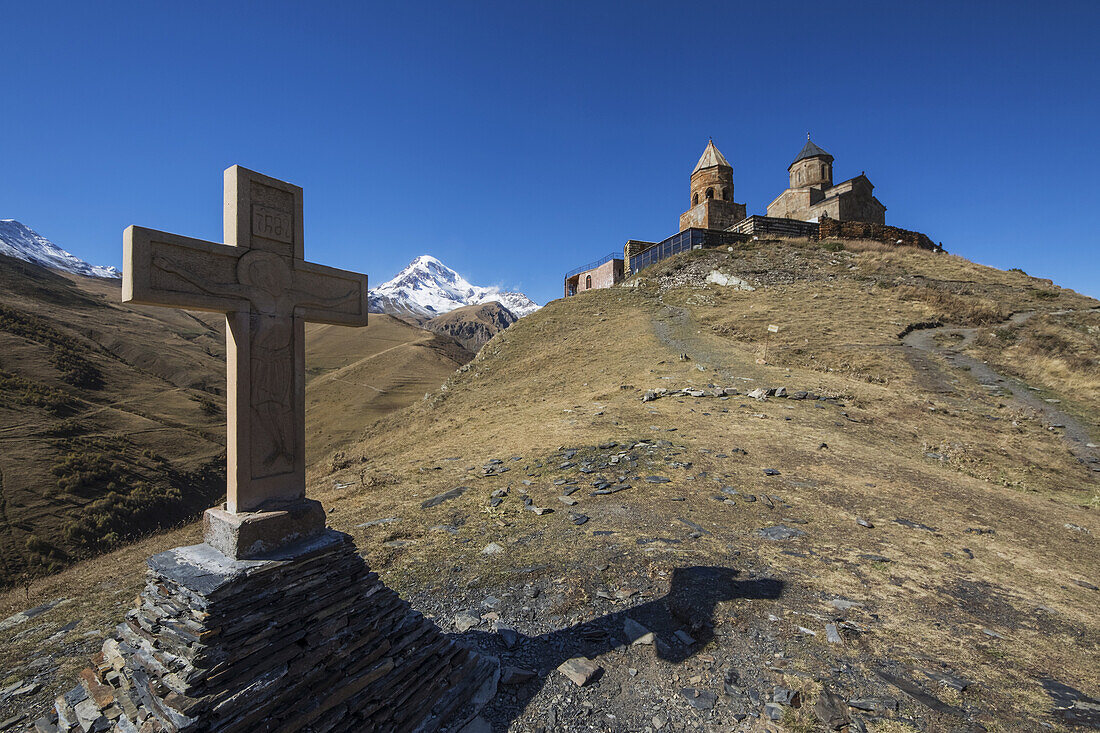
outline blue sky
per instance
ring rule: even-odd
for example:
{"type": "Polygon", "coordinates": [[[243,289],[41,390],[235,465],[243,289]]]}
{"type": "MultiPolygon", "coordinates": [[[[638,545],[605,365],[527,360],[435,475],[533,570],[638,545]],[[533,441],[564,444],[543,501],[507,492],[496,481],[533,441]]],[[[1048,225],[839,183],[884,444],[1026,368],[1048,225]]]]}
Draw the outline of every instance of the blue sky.
{"type": "Polygon", "coordinates": [[[627,238],[658,240],[675,232],[688,200],[688,176],[710,135],[734,167],[736,198],[757,214],[786,186],[786,168],[810,132],[834,156],[837,181],[866,171],[893,224],[926,232],[953,252],[995,267],[1014,267],[1100,297],[1099,204],[1100,2],[788,2],[780,3],[441,2],[437,3],[1,3],[5,29],[0,49],[0,218],[16,218],[90,262],[120,265],[122,230],[131,223],[214,240],[221,237],[221,170],[235,162],[305,187],[306,256],[313,261],[364,271],[377,286],[419,253],[434,254],[475,283],[520,288],[540,302],[560,296],[563,272],[621,247],[627,238]]]}

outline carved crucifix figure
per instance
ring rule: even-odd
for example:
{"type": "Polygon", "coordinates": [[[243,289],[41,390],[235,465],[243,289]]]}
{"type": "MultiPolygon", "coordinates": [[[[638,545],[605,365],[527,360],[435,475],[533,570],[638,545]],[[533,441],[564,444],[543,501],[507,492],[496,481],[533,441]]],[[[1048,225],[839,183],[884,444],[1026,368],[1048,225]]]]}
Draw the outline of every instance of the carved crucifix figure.
{"type": "Polygon", "coordinates": [[[308,263],[303,258],[302,188],[235,166],[225,170],[224,245],[131,226],[124,233],[123,302],[226,313],[228,378],[227,401],[228,433],[227,513],[232,514],[280,510],[304,499],[304,325],[306,321],[355,326],[367,325],[367,283],[364,275],[308,263]]]}

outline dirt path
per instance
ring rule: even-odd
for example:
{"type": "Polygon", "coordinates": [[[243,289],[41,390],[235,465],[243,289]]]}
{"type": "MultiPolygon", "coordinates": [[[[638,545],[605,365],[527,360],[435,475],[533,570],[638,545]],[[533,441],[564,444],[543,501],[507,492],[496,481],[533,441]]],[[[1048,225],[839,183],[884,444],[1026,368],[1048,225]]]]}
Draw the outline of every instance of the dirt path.
{"type": "MultiPolygon", "coordinates": [[[[1088,447],[1100,443],[1100,435],[1094,440],[1087,425],[1043,398],[1022,381],[998,373],[986,363],[963,352],[979,332],[977,327],[944,326],[913,331],[903,339],[908,358],[915,371],[921,388],[933,393],[953,393],[963,384],[963,374],[967,373],[983,387],[1020,407],[1027,407],[1037,412],[1051,425],[1062,426],[1062,437],[1072,454],[1096,473],[1100,473],[1100,448],[1088,447]],[[960,340],[948,348],[937,343],[937,337],[950,336],[960,340]],[[954,369],[943,369],[941,359],[954,369]]],[[[725,372],[731,367],[729,351],[719,353],[700,330],[687,308],[664,304],[654,323],[655,334],[660,342],[675,353],[688,355],[693,362],[725,372]]],[[[1033,310],[1013,314],[1004,325],[1020,325],[1039,313],[1033,310]]],[[[754,377],[758,376],[751,365],[743,364],[738,367],[754,377]]],[[[1074,311],[1055,311],[1050,315],[1064,315],[1074,311]]]]}
{"type": "MultiPolygon", "coordinates": [[[[1022,381],[996,372],[985,362],[968,355],[962,351],[972,343],[979,329],[975,327],[945,326],[914,331],[904,337],[903,343],[914,350],[907,355],[912,364],[932,391],[948,392],[961,382],[958,376],[942,369],[931,356],[939,356],[950,366],[965,370],[983,387],[1020,407],[1026,407],[1036,411],[1052,425],[1060,425],[1063,429],[1062,436],[1072,454],[1095,472],[1100,473],[1100,449],[1088,447],[1094,442],[1090,436],[1089,427],[1059,408],[1056,403],[1048,402],[1022,381]],[[937,338],[944,336],[960,339],[948,348],[937,344],[937,338]]],[[[1039,313],[1035,311],[1014,313],[1004,325],[1020,325],[1039,313]]],[[[1056,311],[1050,315],[1063,315],[1074,311],[1056,311]]]]}

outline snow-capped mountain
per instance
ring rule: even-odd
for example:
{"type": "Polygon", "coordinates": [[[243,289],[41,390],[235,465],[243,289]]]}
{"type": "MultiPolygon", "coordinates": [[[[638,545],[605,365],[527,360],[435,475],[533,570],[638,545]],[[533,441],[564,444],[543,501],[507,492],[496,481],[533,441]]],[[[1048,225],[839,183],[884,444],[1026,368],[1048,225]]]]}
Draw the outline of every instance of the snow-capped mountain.
{"type": "Polygon", "coordinates": [[[380,286],[369,291],[370,311],[404,315],[433,317],[463,306],[497,301],[518,317],[526,316],[541,307],[521,292],[501,292],[498,288],[474,286],[457,273],[432,256],[424,255],[415,259],[394,278],[380,286]]]}
{"type": "Polygon", "coordinates": [[[45,267],[82,275],[106,278],[121,277],[121,272],[114,267],[92,265],[69,253],[25,225],[13,219],[2,219],[0,223],[0,253],[45,267]]]}

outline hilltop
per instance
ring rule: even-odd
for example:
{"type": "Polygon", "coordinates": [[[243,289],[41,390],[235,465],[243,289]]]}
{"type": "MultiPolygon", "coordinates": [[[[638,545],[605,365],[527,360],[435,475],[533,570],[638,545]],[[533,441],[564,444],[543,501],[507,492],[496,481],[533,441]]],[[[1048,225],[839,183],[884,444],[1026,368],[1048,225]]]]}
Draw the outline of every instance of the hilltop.
{"type": "MultiPolygon", "coordinates": [[[[862,243],[759,240],[726,249],[689,252],[657,264],[619,286],[553,302],[496,335],[429,397],[363,425],[360,437],[312,464],[309,493],[327,505],[330,525],[352,534],[373,569],[423,613],[516,668],[484,715],[496,730],[606,730],[819,730],[823,716],[871,731],[1064,729],[1089,717],[1086,696],[1100,693],[1097,671],[1100,469],[1100,303],[1018,271],[1000,271],[945,254],[862,243]],[[590,655],[603,672],[581,689],[554,670],[566,656],[590,655]],[[768,324],[778,325],[762,364],[768,324]]],[[[28,711],[63,689],[141,584],[141,558],[159,549],[196,540],[198,532],[188,526],[62,572],[34,587],[31,604],[70,600],[20,622],[3,654],[12,678],[41,680],[28,711]]],[[[9,614],[29,607],[14,591],[1,599],[9,614]]]]}

